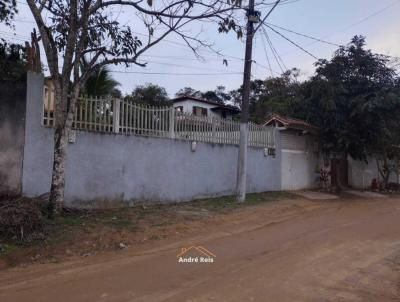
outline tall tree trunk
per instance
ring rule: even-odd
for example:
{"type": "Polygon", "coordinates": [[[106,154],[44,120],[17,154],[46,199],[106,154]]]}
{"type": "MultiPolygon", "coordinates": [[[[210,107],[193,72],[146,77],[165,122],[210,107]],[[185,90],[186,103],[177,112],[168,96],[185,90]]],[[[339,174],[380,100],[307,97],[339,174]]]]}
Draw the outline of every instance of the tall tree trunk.
{"type": "Polygon", "coordinates": [[[68,131],[65,126],[57,125],[55,129],[54,138],[54,154],[53,163],[52,178],[50,195],[49,206],[49,217],[53,217],[55,214],[59,214],[62,209],[64,200],[65,184],[65,170],[66,152],[68,140],[68,131]]]}
{"type": "Polygon", "coordinates": [[[73,90],[73,94],[68,101],[69,84],[65,89],[60,89],[61,85],[57,82],[55,85],[56,89],[55,95],[56,99],[55,117],[54,150],[52,177],[48,211],[49,217],[52,218],[56,214],[61,213],[64,203],[65,181],[65,167],[67,152],[68,140],[68,136],[72,128],[72,126],[76,105],[80,91],[80,85],[76,84],[73,90]]]}
{"type": "Polygon", "coordinates": [[[383,187],[386,188],[389,181],[390,176],[391,172],[389,167],[388,160],[386,154],[385,155],[384,153],[382,162],[383,161],[382,165],[380,164],[378,159],[376,159],[377,167],[380,177],[381,175],[383,187]]]}

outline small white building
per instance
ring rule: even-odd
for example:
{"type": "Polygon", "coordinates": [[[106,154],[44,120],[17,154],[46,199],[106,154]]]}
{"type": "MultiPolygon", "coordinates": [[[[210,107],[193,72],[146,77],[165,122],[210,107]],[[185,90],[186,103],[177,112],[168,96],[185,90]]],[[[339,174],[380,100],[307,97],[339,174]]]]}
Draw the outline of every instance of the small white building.
{"type": "Polygon", "coordinates": [[[173,107],[177,110],[184,113],[190,113],[198,116],[215,117],[225,119],[232,119],[233,116],[240,113],[240,109],[234,106],[230,105],[226,105],[211,101],[189,96],[183,96],[171,100],[173,103],[173,107]]]}
{"type": "Polygon", "coordinates": [[[281,185],[283,190],[295,190],[312,188],[317,186],[318,170],[322,168],[320,155],[318,145],[317,135],[318,128],[304,121],[296,119],[281,116],[274,114],[270,119],[266,121],[264,125],[276,127],[280,132],[281,162],[281,185]]]}

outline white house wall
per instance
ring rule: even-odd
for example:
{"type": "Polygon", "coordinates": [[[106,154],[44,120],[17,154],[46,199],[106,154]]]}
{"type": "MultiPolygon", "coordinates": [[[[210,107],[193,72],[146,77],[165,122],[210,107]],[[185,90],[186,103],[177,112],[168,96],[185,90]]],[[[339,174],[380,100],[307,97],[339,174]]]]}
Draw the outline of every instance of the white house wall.
{"type": "Polygon", "coordinates": [[[192,113],[193,111],[193,107],[195,106],[200,107],[208,109],[207,110],[208,117],[213,117],[220,118],[221,116],[220,114],[213,111],[210,109],[217,107],[216,105],[212,105],[207,103],[197,101],[188,99],[186,99],[186,100],[174,103],[174,108],[178,107],[183,106],[183,111],[188,113],[192,113]]]}

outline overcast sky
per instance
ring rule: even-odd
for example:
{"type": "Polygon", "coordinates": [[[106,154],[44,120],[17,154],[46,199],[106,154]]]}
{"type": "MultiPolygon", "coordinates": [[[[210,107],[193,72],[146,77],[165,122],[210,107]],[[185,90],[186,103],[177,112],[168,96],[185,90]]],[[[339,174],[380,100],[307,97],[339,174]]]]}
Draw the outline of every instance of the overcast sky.
{"type": "MultiPolygon", "coordinates": [[[[268,22],[297,32],[326,40],[336,44],[347,44],[353,35],[360,34],[367,36],[367,46],[376,52],[400,57],[400,0],[298,0],[288,4],[278,6],[271,15],[268,22]]],[[[171,97],[181,88],[188,86],[201,90],[212,90],[218,85],[223,85],[229,90],[238,88],[242,80],[243,61],[239,59],[244,57],[244,41],[237,40],[234,34],[218,34],[215,27],[211,27],[204,24],[202,36],[215,43],[215,48],[221,50],[228,60],[228,66],[222,65],[222,58],[208,51],[202,51],[205,61],[198,61],[188,48],[174,43],[183,43],[178,38],[172,36],[151,50],[142,60],[149,63],[146,68],[135,66],[128,68],[120,66],[112,66],[114,78],[121,83],[121,90],[128,93],[137,85],[151,82],[165,87],[171,97]],[[146,74],[142,72],[153,73],[176,73],[175,75],[167,74],[146,74]]],[[[314,70],[313,64],[315,59],[271,31],[267,31],[273,45],[287,68],[298,67],[302,72],[303,78],[312,75],[314,70]]],[[[262,38],[262,31],[259,31],[255,38],[253,73],[253,78],[265,78],[271,74],[268,66],[266,52],[270,61],[273,72],[279,73],[281,69],[275,60],[268,44],[264,47],[265,38],[262,38]]],[[[7,39],[12,39],[16,42],[24,42],[34,26],[32,18],[24,0],[19,0],[19,6],[20,12],[15,23],[16,27],[15,36],[10,35],[11,30],[0,24],[0,36],[7,39]]],[[[303,47],[318,58],[330,58],[336,47],[318,42],[287,32],[278,30],[303,47]]],[[[130,22],[129,12],[123,12],[119,15],[122,22],[130,22]]],[[[187,27],[188,31],[198,32],[199,27],[187,27]]],[[[137,24],[131,24],[136,31],[140,31],[141,27],[137,24]]],[[[266,8],[261,12],[265,14],[270,8],[266,8]]]]}

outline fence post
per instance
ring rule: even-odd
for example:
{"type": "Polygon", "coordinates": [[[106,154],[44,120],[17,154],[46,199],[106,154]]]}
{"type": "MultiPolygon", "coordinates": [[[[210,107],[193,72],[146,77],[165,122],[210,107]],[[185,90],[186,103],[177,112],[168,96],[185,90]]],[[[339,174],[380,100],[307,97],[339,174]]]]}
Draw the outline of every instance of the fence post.
{"type": "Polygon", "coordinates": [[[115,133],[119,133],[120,119],[120,99],[118,98],[114,98],[113,101],[113,108],[114,106],[113,115],[113,132],[115,133]]]}
{"type": "Polygon", "coordinates": [[[175,128],[174,130],[175,124],[175,108],[173,107],[171,107],[169,111],[169,138],[175,138],[175,128]]]}
{"type": "Polygon", "coordinates": [[[216,143],[216,119],[212,117],[212,142],[215,143],[216,143]]]}

